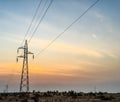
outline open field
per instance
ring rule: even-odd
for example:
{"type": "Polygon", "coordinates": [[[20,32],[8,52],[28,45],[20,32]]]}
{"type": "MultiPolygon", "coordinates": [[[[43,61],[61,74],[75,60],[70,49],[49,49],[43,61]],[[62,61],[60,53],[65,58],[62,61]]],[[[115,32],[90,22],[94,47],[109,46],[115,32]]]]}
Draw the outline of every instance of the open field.
{"type": "Polygon", "coordinates": [[[22,93],[1,93],[0,96],[0,102],[120,102],[120,93],[102,93],[104,92],[95,93],[89,92],[91,93],[85,93],[81,92],[77,93],[73,91],[65,92],[51,91],[47,91],[49,92],[38,92],[22,93]]]}

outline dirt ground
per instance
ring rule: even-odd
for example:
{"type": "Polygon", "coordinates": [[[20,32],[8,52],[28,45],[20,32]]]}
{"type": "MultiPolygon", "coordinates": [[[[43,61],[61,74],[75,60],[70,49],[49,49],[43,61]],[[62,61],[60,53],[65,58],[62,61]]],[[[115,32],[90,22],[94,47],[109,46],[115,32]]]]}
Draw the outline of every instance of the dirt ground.
{"type": "Polygon", "coordinates": [[[89,92],[91,93],[85,93],[81,92],[77,93],[73,91],[65,92],[51,91],[47,91],[49,92],[37,92],[21,93],[0,93],[0,102],[120,102],[120,93],[108,93],[104,92],[103,94],[103,92],[95,93],[89,92]]]}

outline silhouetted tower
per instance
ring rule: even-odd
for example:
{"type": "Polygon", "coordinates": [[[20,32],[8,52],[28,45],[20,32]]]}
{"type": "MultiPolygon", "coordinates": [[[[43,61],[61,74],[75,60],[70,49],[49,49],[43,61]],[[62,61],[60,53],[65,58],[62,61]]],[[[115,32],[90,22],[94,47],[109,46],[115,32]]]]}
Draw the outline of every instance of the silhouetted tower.
{"type": "Polygon", "coordinates": [[[8,93],[8,85],[5,85],[5,88],[4,93],[8,93]]]}
{"type": "Polygon", "coordinates": [[[34,54],[33,53],[28,51],[28,47],[27,40],[25,40],[25,45],[23,47],[19,47],[17,51],[17,53],[19,53],[19,49],[23,49],[24,54],[19,56],[17,56],[17,61],[18,63],[18,58],[23,58],[22,72],[21,76],[20,87],[20,92],[29,92],[29,76],[28,63],[28,54],[32,54],[33,56],[33,60],[34,58],[34,54]]]}

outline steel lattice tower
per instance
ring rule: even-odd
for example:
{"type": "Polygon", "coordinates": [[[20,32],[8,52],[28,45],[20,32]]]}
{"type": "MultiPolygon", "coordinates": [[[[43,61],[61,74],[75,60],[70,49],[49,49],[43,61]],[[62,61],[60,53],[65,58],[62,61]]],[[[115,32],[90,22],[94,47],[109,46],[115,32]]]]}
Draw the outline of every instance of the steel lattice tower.
{"type": "Polygon", "coordinates": [[[19,49],[23,49],[24,54],[19,56],[17,56],[17,61],[18,63],[18,58],[23,58],[22,72],[21,75],[20,88],[20,92],[29,92],[29,76],[28,63],[28,54],[32,54],[34,59],[34,54],[28,51],[28,47],[27,40],[25,40],[25,45],[23,47],[19,47],[17,51],[18,54],[19,50],[19,49]]]}

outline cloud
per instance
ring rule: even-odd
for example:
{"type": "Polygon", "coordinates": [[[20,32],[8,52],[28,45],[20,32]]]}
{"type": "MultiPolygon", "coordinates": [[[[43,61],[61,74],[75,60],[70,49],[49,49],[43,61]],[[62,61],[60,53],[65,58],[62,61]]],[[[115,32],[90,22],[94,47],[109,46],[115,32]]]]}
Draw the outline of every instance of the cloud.
{"type": "Polygon", "coordinates": [[[95,12],[95,16],[99,19],[100,22],[103,22],[105,20],[105,16],[104,16],[101,14],[97,12],[95,12]]]}
{"type": "MultiPolygon", "coordinates": [[[[18,23],[21,24],[22,23],[27,24],[32,20],[28,17],[24,17],[26,16],[21,15],[11,12],[3,10],[0,10],[0,12],[2,15],[1,19],[0,20],[4,22],[1,22],[6,24],[7,23],[12,23],[10,24],[14,23],[18,23]],[[8,18],[9,18],[9,19],[8,20],[8,18]]],[[[17,26],[19,26],[18,24],[17,26]]]]}
{"type": "Polygon", "coordinates": [[[120,56],[119,53],[118,53],[113,50],[110,49],[106,50],[108,49],[104,49],[100,51],[105,55],[103,56],[105,56],[113,58],[115,58],[115,59],[119,57],[120,56]]]}
{"type": "Polygon", "coordinates": [[[95,40],[97,38],[96,34],[92,34],[92,36],[95,40]]]}
{"type": "MultiPolygon", "coordinates": [[[[78,54],[87,56],[96,57],[101,57],[99,58],[103,57],[102,53],[100,53],[100,52],[95,50],[91,48],[92,49],[89,48],[81,47],[73,45],[72,45],[65,43],[56,42],[47,49],[50,51],[55,51],[63,53],[78,54]]],[[[37,47],[42,46],[43,48],[51,42],[49,40],[37,39],[34,38],[34,46],[32,43],[33,46],[39,48],[37,47]]]]}

